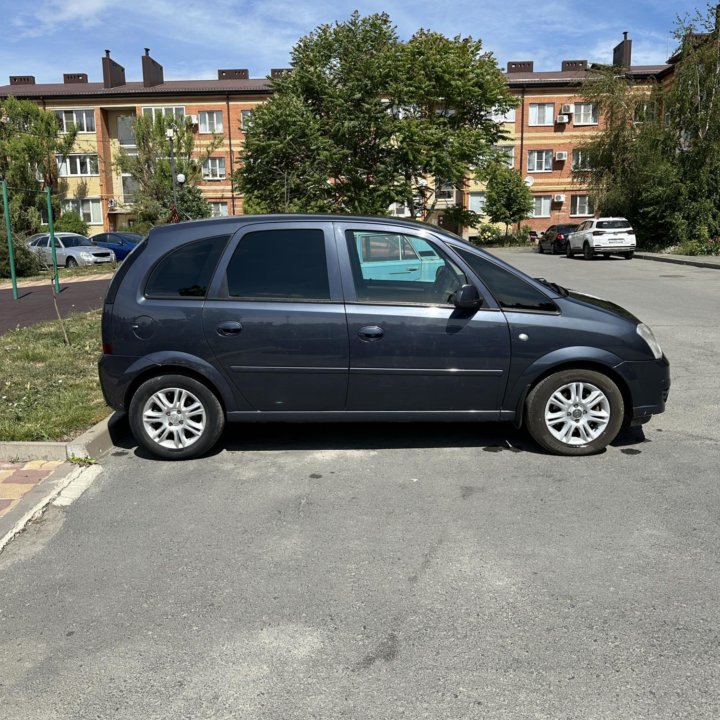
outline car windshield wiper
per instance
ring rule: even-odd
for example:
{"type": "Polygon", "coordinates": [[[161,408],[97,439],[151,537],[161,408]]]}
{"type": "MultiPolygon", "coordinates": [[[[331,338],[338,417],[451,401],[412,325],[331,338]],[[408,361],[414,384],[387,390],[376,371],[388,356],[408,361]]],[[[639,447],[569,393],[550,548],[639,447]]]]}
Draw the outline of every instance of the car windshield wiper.
{"type": "Polygon", "coordinates": [[[554,282],[548,281],[547,279],[538,277],[534,279],[549,287],[559,294],[565,297],[569,295],[569,290],[558,284],[554,282]]]}

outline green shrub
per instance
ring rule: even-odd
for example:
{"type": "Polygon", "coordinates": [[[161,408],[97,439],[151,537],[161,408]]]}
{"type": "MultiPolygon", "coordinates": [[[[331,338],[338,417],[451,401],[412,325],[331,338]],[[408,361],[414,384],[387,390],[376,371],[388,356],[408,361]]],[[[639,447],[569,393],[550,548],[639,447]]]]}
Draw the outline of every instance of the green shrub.
{"type": "Polygon", "coordinates": [[[503,237],[501,232],[495,225],[487,224],[477,226],[477,234],[470,237],[470,241],[474,244],[482,246],[483,245],[495,245],[503,242],[503,237]]]}
{"type": "MultiPolygon", "coordinates": [[[[14,242],[13,245],[14,251],[16,275],[19,277],[25,277],[39,274],[42,270],[38,257],[33,253],[22,243],[14,242]]],[[[11,278],[8,248],[5,233],[0,233],[0,278],[11,278]]]]}
{"type": "Polygon", "coordinates": [[[88,224],[81,218],[79,214],[73,211],[62,212],[62,214],[55,223],[54,226],[55,231],[71,232],[86,236],[88,233],[88,224]]]}

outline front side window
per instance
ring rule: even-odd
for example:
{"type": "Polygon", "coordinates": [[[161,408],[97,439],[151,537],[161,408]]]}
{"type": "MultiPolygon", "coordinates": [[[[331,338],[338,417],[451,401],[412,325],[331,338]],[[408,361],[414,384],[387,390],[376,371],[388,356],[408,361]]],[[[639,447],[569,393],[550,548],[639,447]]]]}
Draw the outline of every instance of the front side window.
{"type": "Polygon", "coordinates": [[[202,299],[206,296],[209,284],[220,256],[229,238],[228,234],[200,240],[188,243],[172,251],[160,260],[153,270],[146,285],[145,294],[147,298],[170,299],[202,299]]]}
{"type": "Polygon", "coordinates": [[[598,124],[598,108],[596,104],[592,103],[575,103],[574,108],[574,125],[585,125],[598,124]]]}
{"type": "Polygon", "coordinates": [[[553,150],[530,150],[528,153],[528,172],[548,172],[552,171],[553,159],[553,150]]]}
{"type": "Polygon", "coordinates": [[[329,284],[324,233],[321,229],[309,228],[292,228],[264,230],[249,232],[241,238],[228,265],[226,273],[227,293],[231,299],[296,302],[309,301],[327,301],[331,300],[329,284]]]}
{"type": "Polygon", "coordinates": [[[586,194],[576,194],[571,197],[571,209],[570,214],[575,216],[592,215],[594,210],[591,196],[586,194]]]}
{"type": "Polygon", "coordinates": [[[529,108],[529,126],[553,126],[555,121],[554,116],[555,107],[554,103],[530,103],[529,108]]]}
{"type": "Polygon", "coordinates": [[[154,121],[157,117],[174,118],[181,121],[185,116],[185,110],[184,106],[159,106],[155,107],[143,107],[142,112],[145,117],[151,117],[154,121]]]}
{"type": "Polygon", "coordinates": [[[95,114],[93,109],[79,109],[75,110],[56,110],[55,112],[61,133],[65,133],[72,129],[73,127],[77,129],[79,133],[93,133],[96,131],[95,120],[95,114]]]}
{"type": "Polygon", "coordinates": [[[203,179],[210,180],[224,179],[226,177],[225,164],[225,157],[210,157],[204,162],[202,167],[203,179]]]}
{"type": "Polygon", "coordinates": [[[71,199],[66,199],[62,201],[62,212],[76,212],[87,224],[103,224],[101,199],[91,199],[85,198],[81,199],[73,198],[71,199]]]}
{"type": "Polygon", "coordinates": [[[474,253],[461,249],[456,249],[494,296],[500,306],[504,310],[544,312],[556,312],[557,308],[554,303],[541,292],[524,280],[505,269],[474,253]]]}
{"type": "Polygon", "coordinates": [[[64,159],[58,158],[58,172],[61,177],[98,175],[98,155],[73,154],[68,156],[64,159]]]}
{"type": "Polygon", "coordinates": [[[533,197],[533,208],[531,217],[550,217],[550,209],[552,197],[551,195],[539,195],[533,197]]]}
{"type": "Polygon", "coordinates": [[[201,111],[199,114],[199,133],[223,133],[223,115],[222,111],[201,111]]]}

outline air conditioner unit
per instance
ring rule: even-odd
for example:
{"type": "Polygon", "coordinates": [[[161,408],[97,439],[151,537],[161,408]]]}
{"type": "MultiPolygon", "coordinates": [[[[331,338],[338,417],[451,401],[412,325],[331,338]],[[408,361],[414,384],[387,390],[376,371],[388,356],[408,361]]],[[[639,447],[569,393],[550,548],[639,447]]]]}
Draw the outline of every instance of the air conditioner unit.
{"type": "Polygon", "coordinates": [[[555,153],[555,160],[560,161],[566,161],[568,158],[568,153],[565,151],[559,151],[555,153]]]}
{"type": "Polygon", "coordinates": [[[558,203],[562,203],[564,202],[566,198],[565,194],[554,194],[553,197],[553,202],[558,203]]]}
{"type": "Polygon", "coordinates": [[[570,121],[568,115],[564,114],[559,114],[556,119],[557,124],[566,124],[570,121]]]}
{"type": "Polygon", "coordinates": [[[564,104],[562,105],[561,106],[561,111],[559,111],[563,114],[573,114],[574,112],[574,105],[572,104],[564,104]]]}
{"type": "Polygon", "coordinates": [[[198,115],[190,115],[189,118],[191,124],[194,125],[198,125],[199,123],[198,115]]]}
{"type": "Polygon", "coordinates": [[[117,207],[117,202],[115,198],[109,198],[107,202],[108,208],[111,209],[117,207]]]}

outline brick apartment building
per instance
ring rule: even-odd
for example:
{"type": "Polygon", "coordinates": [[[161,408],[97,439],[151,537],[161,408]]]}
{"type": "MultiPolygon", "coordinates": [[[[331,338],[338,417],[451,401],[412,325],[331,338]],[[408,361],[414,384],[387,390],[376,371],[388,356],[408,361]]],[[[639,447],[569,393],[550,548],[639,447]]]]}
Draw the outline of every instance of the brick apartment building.
{"type": "MultiPolygon", "coordinates": [[[[242,197],[233,192],[230,179],[245,137],[242,129],[254,107],[268,99],[271,89],[268,79],[250,79],[246,69],[220,69],[217,80],[164,80],[163,67],[146,52],[141,58],[142,82],[126,82],[125,69],[111,58],[108,50],[102,61],[103,82],[90,82],[84,73],[64,74],[62,83],[36,84],[33,76],[11,76],[9,85],[0,87],[0,100],[10,96],[32,100],[58,115],[62,127],[73,123],[80,129],[74,152],[59,170],[68,187],[62,208],[76,210],[88,221],[91,235],[126,226],[132,215],[133,184],[130,178],[117,174],[113,161],[120,147],[133,151],[132,121],[139,114],[161,114],[191,117],[196,146],[199,150],[215,135],[222,135],[222,142],[204,166],[201,188],[215,215],[242,214],[242,197]]],[[[579,89],[589,69],[587,60],[564,60],[559,71],[535,72],[533,61],[512,61],[507,64],[506,77],[511,93],[519,99],[518,108],[495,120],[504,124],[508,137],[500,147],[506,151],[509,166],[516,168],[530,185],[534,201],[533,217],[526,222],[532,229],[543,230],[552,223],[577,221],[594,213],[587,188],[572,180],[572,170],[585,161],[579,146],[602,125],[596,108],[581,98],[579,89]]],[[[665,65],[633,66],[631,60],[632,42],[626,35],[613,51],[613,64],[641,84],[653,80],[665,83],[672,73],[674,57],[665,65]]],[[[482,213],[484,202],[484,187],[472,181],[461,198],[453,188],[440,189],[437,211],[462,199],[468,208],[482,213]]],[[[476,231],[466,228],[462,232],[467,238],[476,231]]],[[[273,69],[271,78],[285,70],[273,69]]]]}

